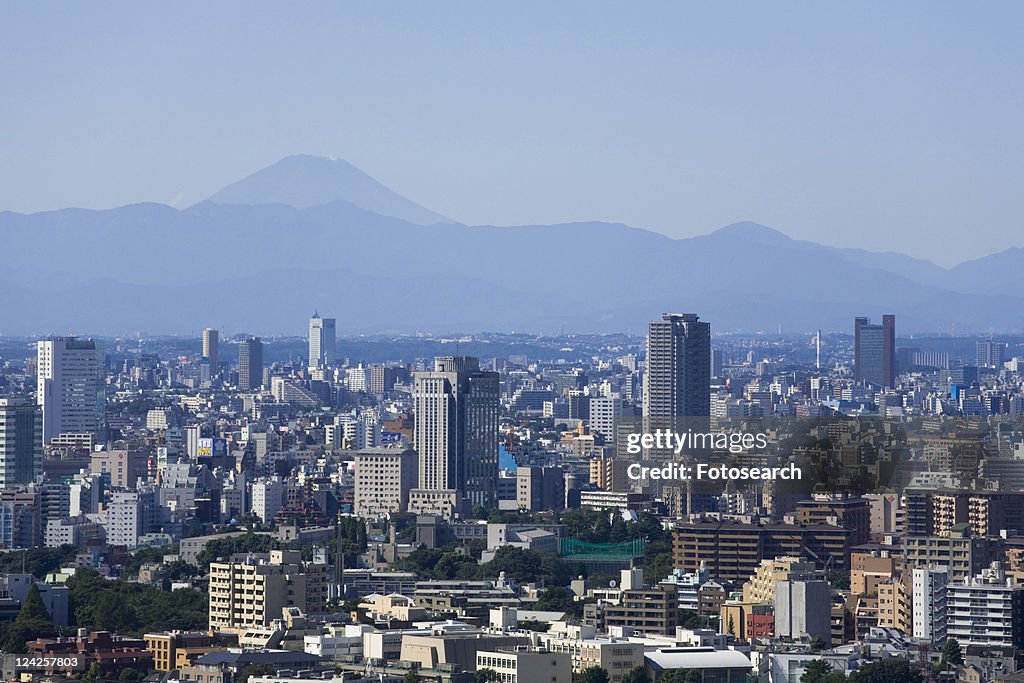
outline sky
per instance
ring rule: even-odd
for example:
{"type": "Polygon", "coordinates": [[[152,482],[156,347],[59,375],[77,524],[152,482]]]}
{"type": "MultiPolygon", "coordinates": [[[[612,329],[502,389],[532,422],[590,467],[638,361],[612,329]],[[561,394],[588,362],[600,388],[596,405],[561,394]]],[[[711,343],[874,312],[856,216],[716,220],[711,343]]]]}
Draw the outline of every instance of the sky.
{"type": "Polygon", "coordinates": [[[618,221],[677,237],[691,237],[743,219],[766,224],[795,237],[833,245],[902,252],[949,265],[1024,244],[1024,4],[1015,2],[707,3],[651,2],[264,2],[4,2],[0,8],[0,210],[31,212],[69,207],[105,208],[149,200],[184,207],[291,153],[341,156],[413,201],[464,223],[510,225],[592,220],[618,221]]]}

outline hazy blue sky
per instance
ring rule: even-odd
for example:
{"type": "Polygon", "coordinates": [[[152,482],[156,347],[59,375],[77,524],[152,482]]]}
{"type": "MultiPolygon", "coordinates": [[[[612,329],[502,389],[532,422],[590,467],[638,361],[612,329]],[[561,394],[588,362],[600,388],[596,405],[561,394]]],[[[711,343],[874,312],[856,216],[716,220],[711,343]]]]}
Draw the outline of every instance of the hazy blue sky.
{"type": "Polygon", "coordinates": [[[836,245],[898,250],[949,264],[1024,243],[1024,4],[1017,2],[747,3],[545,2],[357,2],[333,3],[174,2],[76,3],[4,2],[0,12],[0,209],[35,211],[70,206],[107,207],[144,200],[187,205],[289,153],[340,155],[414,201],[463,222],[508,224],[596,219],[621,222],[686,237],[746,218],[776,227],[793,236],[836,245]]]}

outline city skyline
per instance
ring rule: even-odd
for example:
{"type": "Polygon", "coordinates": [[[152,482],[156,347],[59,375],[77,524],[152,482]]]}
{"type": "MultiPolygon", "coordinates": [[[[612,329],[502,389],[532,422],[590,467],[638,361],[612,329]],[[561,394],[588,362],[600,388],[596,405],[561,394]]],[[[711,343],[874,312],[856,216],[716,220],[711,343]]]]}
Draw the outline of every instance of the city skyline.
{"type": "Polygon", "coordinates": [[[859,3],[491,2],[184,0],[171,4],[77,0],[64,4],[0,3],[0,132],[0,616],[1,683],[1024,683],[1024,149],[1024,4],[1001,0],[971,6],[946,0],[859,3]]]}

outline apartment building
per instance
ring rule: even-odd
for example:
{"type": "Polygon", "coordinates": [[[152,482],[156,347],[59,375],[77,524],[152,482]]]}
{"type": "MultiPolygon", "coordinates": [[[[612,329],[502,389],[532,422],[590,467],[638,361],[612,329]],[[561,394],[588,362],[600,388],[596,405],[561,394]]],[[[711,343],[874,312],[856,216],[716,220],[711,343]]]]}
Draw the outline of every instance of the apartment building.
{"type": "Polygon", "coordinates": [[[328,594],[328,564],[301,561],[301,552],[294,550],[276,550],[266,554],[234,555],[229,562],[215,562],[210,565],[209,610],[209,629],[239,629],[268,626],[272,620],[282,618],[284,607],[297,607],[306,613],[318,613],[324,611],[328,594]]]}

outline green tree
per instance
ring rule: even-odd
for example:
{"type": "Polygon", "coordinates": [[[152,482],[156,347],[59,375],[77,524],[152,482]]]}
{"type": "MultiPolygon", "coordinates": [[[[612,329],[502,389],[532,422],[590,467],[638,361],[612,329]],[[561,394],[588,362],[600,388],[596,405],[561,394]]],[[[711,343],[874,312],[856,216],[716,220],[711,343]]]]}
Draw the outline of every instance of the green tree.
{"type": "Polygon", "coordinates": [[[82,676],[83,683],[98,683],[103,680],[103,672],[98,662],[93,661],[82,676]]]}
{"type": "Polygon", "coordinates": [[[609,683],[610,679],[608,672],[604,668],[595,665],[585,669],[576,676],[575,683],[609,683]]]}
{"type": "Polygon", "coordinates": [[[13,622],[5,624],[0,639],[0,644],[6,652],[18,654],[25,653],[27,642],[39,638],[51,637],[57,635],[57,628],[53,623],[43,603],[37,587],[33,583],[18,613],[13,622]]]}
{"type": "Polygon", "coordinates": [[[421,679],[419,673],[414,669],[410,669],[404,676],[404,683],[419,683],[421,679]]]}
{"type": "Polygon", "coordinates": [[[498,675],[495,670],[488,668],[479,668],[473,675],[473,683],[495,683],[498,679],[498,675]]]}
{"type": "Polygon", "coordinates": [[[552,586],[541,592],[534,606],[536,610],[551,611],[561,611],[563,612],[572,610],[574,606],[574,598],[573,594],[569,589],[562,586],[552,586]]]}
{"type": "Polygon", "coordinates": [[[16,618],[16,622],[21,621],[39,621],[50,622],[51,618],[43,602],[37,585],[33,582],[16,618]]]}
{"type": "Polygon", "coordinates": [[[251,531],[239,536],[227,536],[209,541],[197,556],[196,561],[198,566],[204,573],[208,572],[210,563],[221,557],[228,557],[237,553],[265,553],[282,548],[282,544],[275,538],[267,534],[258,534],[251,531]]]}
{"type": "Polygon", "coordinates": [[[701,683],[701,674],[699,670],[691,669],[671,669],[665,673],[659,681],[659,683],[701,683]]]}
{"type": "Polygon", "coordinates": [[[650,683],[644,666],[636,666],[624,675],[621,680],[621,683],[650,683]]]}
{"type": "Polygon", "coordinates": [[[853,672],[847,679],[847,683],[922,683],[922,676],[920,670],[912,665],[906,660],[894,658],[890,658],[864,665],[853,672]]]}
{"type": "Polygon", "coordinates": [[[700,628],[704,628],[708,626],[708,619],[691,610],[679,610],[679,623],[685,628],[689,629],[700,628]]]}
{"type": "Polygon", "coordinates": [[[0,574],[27,572],[42,580],[49,573],[60,569],[65,563],[74,558],[77,552],[77,547],[70,545],[65,545],[58,548],[36,547],[17,552],[0,553],[0,574]]]}
{"type": "Polygon", "coordinates": [[[67,583],[69,591],[69,610],[74,619],[71,625],[94,630],[109,630],[113,632],[136,635],[152,630],[164,630],[169,623],[183,630],[205,629],[208,618],[208,594],[192,590],[165,591],[152,586],[106,579],[91,569],[79,569],[67,583]]]}
{"type": "Polygon", "coordinates": [[[811,641],[809,645],[811,652],[819,652],[827,647],[827,643],[819,636],[815,636],[811,641]]]}
{"type": "Polygon", "coordinates": [[[833,670],[832,665],[828,662],[820,659],[811,662],[807,665],[800,679],[800,683],[822,683],[823,678],[833,670]]]}
{"type": "Polygon", "coordinates": [[[948,638],[943,646],[942,655],[942,669],[949,663],[955,666],[959,666],[963,664],[963,656],[961,647],[958,641],[954,638],[948,638]]]}
{"type": "Polygon", "coordinates": [[[550,629],[551,623],[549,622],[541,622],[534,620],[525,621],[520,619],[517,623],[517,625],[520,630],[544,633],[550,629]]]}

